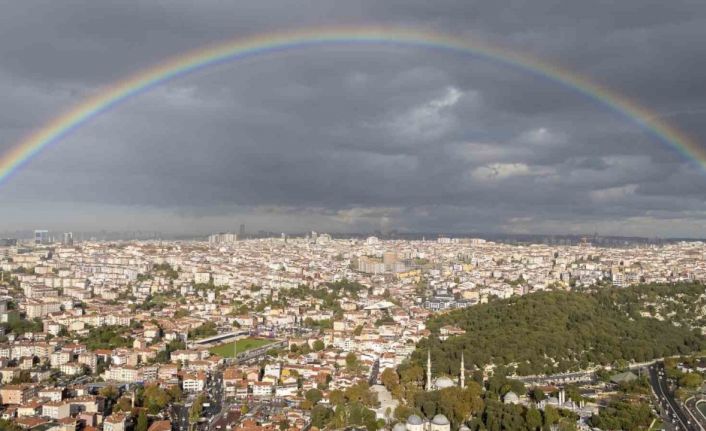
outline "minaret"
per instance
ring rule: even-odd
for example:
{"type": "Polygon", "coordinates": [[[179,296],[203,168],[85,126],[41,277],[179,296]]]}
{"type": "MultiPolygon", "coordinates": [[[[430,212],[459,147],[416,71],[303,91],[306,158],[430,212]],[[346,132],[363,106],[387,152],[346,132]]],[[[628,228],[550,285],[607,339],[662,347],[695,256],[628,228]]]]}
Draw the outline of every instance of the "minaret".
{"type": "Polygon", "coordinates": [[[431,391],[432,387],[431,366],[431,361],[430,350],[428,350],[427,367],[427,380],[426,391],[431,391]]]}
{"type": "Polygon", "coordinates": [[[460,368],[460,388],[463,389],[465,388],[465,374],[464,355],[462,351],[462,354],[460,368]]]}

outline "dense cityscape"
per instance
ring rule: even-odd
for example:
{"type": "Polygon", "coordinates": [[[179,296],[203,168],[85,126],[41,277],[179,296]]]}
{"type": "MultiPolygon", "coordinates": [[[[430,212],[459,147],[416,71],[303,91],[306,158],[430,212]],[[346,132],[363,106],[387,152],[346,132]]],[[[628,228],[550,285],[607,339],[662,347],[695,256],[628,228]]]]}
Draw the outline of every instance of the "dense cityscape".
{"type": "MultiPolygon", "coordinates": [[[[39,229],[32,240],[4,240],[0,248],[2,344],[0,348],[3,427],[103,430],[291,430],[356,428],[443,431],[462,429],[606,429],[644,427],[659,424],[676,429],[699,429],[705,421],[697,405],[705,365],[694,355],[704,348],[703,319],[706,242],[691,242],[611,248],[594,246],[588,239],[576,245],[502,244],[480,239],[439,237],[432,240],[335,239],[315,232],[303,237],[239,239],[236,233],[215,234],[202,241],[75,241],[69,232],[55,239],[39,229]],[[541,370],[504,354],[482,359],[470,340],[482,339],[457,313],[472,314],[517,298],[542,298],[534,314],[558,295],[586,295],[617,290],[621,292],[661,290],[689,298],[676,305],[698,305],[692,320],[666,296],[655,296],[639,316],[689,332],[674,350],[568,362],[557,356],[541,370]],[[461,351],[447,350],[460,343],[461,351]]],[[[498,336],[491,344],[514,343],[509,336],[498,336]]],[[[553,331],[536,324],[531,331],[553,331]]]]}
{"type": "Polygon", "coordinates": [[[706,431],[706,1],[690,0],[503,0],[25,0],[0,3],[0,431],[706,431]]]}

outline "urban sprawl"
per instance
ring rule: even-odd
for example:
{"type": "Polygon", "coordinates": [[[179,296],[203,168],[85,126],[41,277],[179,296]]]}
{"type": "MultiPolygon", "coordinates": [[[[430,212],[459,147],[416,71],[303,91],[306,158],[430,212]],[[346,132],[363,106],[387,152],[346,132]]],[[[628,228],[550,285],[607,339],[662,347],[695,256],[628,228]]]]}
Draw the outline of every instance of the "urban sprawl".
{"type": "MultiPolygon", "coordinates": [[[[574,245],[512,245],[471,238],[437,238],[430,240],[337,239],[313,232],[305,237],[244,239],[233,233],[213,234],[205,241],[75,241],[70,233],[54,241],[46,231],[37,231],[33,241],[0,241],[0,395],[2,428],[105,431],[228,430],[258,431],[361,428],[406,431],[446,431],[460,429],[513,429],[503,422],[492,428],[486,407],[473,406],[455,418],[439,400],[432,415],[426,405],[416,406],[409,400],[436,392],[464,394],[477,389],[482,400],[493,400],[488,391],[497,391],[497,402],[517,412],[525,426],[552,429],[564,423],[570,429],[596,429],[593,419],[625,385],[648,376],[650,390],[634,397],[650,400],[651,425],[702,430],[697,408],[675,399],[673,388],[658,391],[670,364],[658,362],[615,370],[597,367],[552,375],[509,376],[505,388],[493,389],[494,364],[477,369],[461,356],[458,374],[436,368],[431,352],[422,353],[420,365],[408,366],[419,343],[432,335],[427,323],[431,317],[541,291],[624,288],[645,284],[696,283],[706,279],[706,243],[694,242],[602,248],[587,241],[574,245]]],[[[442,343],[467,334],[463,328],[449,323],[434,334],[442,343]]],[[[674,365],[686,376],[706,371],[699,361],[674,365]]],[[[510,421],[508,412],[497,417],[510,421]]]]}

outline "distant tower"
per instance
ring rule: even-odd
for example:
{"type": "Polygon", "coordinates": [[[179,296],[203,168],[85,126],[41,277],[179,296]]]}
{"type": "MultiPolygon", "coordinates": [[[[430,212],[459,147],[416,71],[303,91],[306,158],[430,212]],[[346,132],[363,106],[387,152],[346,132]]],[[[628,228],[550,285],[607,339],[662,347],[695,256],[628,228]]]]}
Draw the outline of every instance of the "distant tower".
{"type": "Polygon", "coordinates": [[[460,368],[460,385],[461,389],[465,389],[465,374],[464,355],[462,351],[462,354],[460,368]]]}
{"type": "Polygon", "coordinates": [[[245,235],[245,224],[240,224],[239,233],[240,238],[243,239],[244,239],[245,235]]]}
{"type": "Polygon", "coordinates": [[[428,350],[427,367],[427,378],[426,391],[431,391],[432,387],[431,363],[430,350],[428,350]]]}

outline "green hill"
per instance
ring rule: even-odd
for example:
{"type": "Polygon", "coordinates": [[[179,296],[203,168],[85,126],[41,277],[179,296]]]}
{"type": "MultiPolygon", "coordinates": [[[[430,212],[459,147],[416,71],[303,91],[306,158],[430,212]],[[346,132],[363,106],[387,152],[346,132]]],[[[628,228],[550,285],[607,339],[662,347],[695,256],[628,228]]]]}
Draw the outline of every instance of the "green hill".
{"type": "Polygon", "coordinates": [[[425,366],[427,350],[431,347],[435,375],[441,374],[458,375],[461,351],[464,351],[467,368],[494,364],[515,367],[518,375],[553,373],[587,368],[592,365],[610,365],[620,361],[637,362],[677,354],[688,354],[702,349],[706,344],[706,339],[697,327],[703,321],[702,304],[704,297],[704,286],[695,284],[637,286],[623,289],[605,288],[589,293],[555,291],[537,293],[503,300],[499,300],[433,317],[427,324],[432,333],[431,337],[420,342],[410,362],[425,366]],[[438,337],[439,328],[445,325],[454,325],[466,330],[465,334],[440,341],[438,337]]]}

